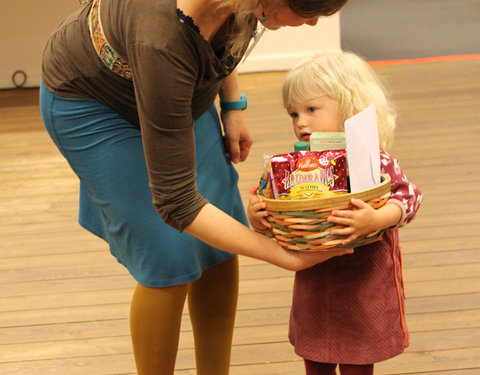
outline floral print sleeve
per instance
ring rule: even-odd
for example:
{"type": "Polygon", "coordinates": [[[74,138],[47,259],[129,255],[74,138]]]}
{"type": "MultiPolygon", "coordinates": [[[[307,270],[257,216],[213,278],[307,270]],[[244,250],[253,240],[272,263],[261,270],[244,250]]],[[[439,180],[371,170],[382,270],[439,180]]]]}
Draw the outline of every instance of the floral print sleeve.
{"type": "Polygon", "coordinates": [[[402,217],[396,227],[400,227],[408,223],[414,219],[422,200],[423,195],[416,185],[408,181],[408,180],[402,171],[397,160],[393,158],[385,151],[381,150],[380,154],[381,164],[381,173],[390,175],[391,181],[391,196],[388,202],[389,203],[397,204],[402,210],[402,217]]]}

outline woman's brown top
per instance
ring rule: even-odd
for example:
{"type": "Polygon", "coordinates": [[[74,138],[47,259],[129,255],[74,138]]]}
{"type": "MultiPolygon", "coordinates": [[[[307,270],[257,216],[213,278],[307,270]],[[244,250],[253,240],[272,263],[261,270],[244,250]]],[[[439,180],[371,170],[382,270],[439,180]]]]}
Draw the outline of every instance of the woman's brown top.
{"type": "MultiPolygon", "coordinates": [[[[100,6],[100,20],[106,38],[111,46],[128,64],[132,73],[132,79],[124,78],[113,72],[100,60],[93,46],[89,30],[88,15],[91,8],[90,4],[71,15],[56,29],[49,39],[44,52],[42,80],[48,90],[58,95],[73,98],[93,98],[108,106],[141,129],[154,204],[164,220],[181,231],[192,222],[206,201],[197,191],[195,180],[195,158],[193,125],[195,120],[213,104],[223,78],[230,74],[238,63],[238,59],[225,59],[225,43],[232,32],[233,24],[230,18],[211,43],[205,40],[197,30],[178,18],[175,0],[102,0],[100,6]]],[[[257,21],[252,18],[251,26],[253,35],[257,21]]]]}

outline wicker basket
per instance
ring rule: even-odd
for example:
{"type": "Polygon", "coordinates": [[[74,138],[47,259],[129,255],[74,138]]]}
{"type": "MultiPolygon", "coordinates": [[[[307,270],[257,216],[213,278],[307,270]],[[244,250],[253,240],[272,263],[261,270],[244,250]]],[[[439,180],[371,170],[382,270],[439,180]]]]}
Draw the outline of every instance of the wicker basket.
{"type": "Polygon", "coordinates": [[[347,236],[331,235],[330,230],[344,227],[327,221],[332,210],[341,209],[351,209],[350,198],[358,198],[368,203],[375,208],[383,206],[388,200],[390,193],[390,177],[382,174],[382,182],[377,186],[371,189],[359,192],[340,195],[332,197],[312,199],[294,200],[278,200],[262,197],[266,204],[268,212],[267,220],[271,223],[274,237],[281,246],[290,250],[315,251],[336,248],[349,248],[361,246],[374,241],[380,236],[383,230],[372,233],[358,238],[353,242],[346,245],[341,245],[342,240],[347,236]]]}

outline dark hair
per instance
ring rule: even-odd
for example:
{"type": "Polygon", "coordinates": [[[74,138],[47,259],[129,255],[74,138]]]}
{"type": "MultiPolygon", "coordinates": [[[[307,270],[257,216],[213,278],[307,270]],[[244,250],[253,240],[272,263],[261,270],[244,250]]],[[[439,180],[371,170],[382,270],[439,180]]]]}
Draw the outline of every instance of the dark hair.
{"type": "Polygon", "coordinates": [[[340,10],[349,0],[284,0],[288,6],[293,12],[299,16],[304,17],[326,16],[330,16],[334,14],[340,10]]]}

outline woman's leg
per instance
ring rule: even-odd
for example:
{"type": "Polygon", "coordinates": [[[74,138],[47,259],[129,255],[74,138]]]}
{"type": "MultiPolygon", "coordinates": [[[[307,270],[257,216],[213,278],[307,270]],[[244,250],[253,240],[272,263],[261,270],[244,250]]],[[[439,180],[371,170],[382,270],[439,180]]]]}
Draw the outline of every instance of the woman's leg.
{"type": "Polygon", "coordinates": [[[306,375],[336,375],[336,369],[337,365],[335,364],[328,363],[324,363],[312,361],[305,359],[304,362],[305,363],[306,375]]]}
{"type": "Polygon", "coordinates": [[[189,311],[193,329],[194,336],[197,371],[197,375],[227,375],[229,371],[232,340],[238,293],[238,260],[236,256],[208,269],[203,273],[201,278],[191,283],[188,292],[189,311]]]}
{"type": "Polygon", "coordinates": [[[177,353],[182,313],[188,288],[187,284],[170,287],[158,288],[152,288],[144,287],[138,284],[133,295],[130,314],[130,325],[133,348],[138,375],[173,375],[177,353]]]}
{"type": "Polygon", "coordinates": [[[341,375],[373,375],[373,370],[374,366],[373,364],[363,365],[354,365],[340,364],[339,366],[341,375]]]}

